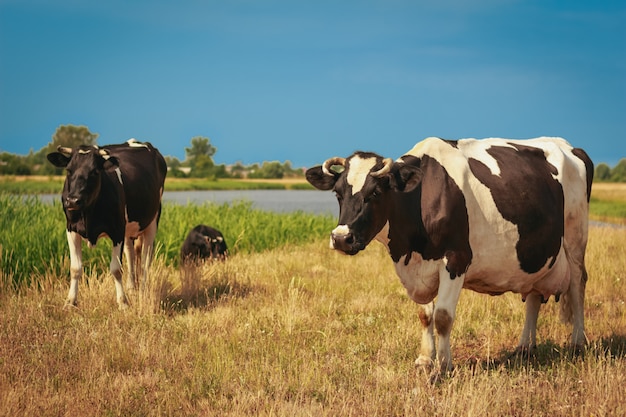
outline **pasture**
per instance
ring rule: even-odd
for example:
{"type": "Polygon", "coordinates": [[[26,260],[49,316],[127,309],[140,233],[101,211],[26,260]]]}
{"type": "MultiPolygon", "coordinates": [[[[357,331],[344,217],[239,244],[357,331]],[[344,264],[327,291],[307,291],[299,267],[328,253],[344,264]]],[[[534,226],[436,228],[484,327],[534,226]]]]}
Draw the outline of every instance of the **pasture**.
{"type": "Polygon", "coordinates": [[[85,251],[85,271],[77,309],[64,310],[69,262],[61,205],[45,205],[34,199],[0,196],[0,401],[0,415],[135,415],[394,416],[424,414],[440,416],[501,416],[505,415],[596,416],[626,414],[623,395],[626,378],[626,229],[610,227],[591,227],[587,256],[589,275],[586,300],[586,328],[589,345],[580,355],[570,351],[567,344],[571,327],[558,321],[558,307],[552,299],[542,307],[538,327],[538,349],[528,357],[511,357],[523,324],[524,306],[518,295],[506,294],[498,297],[462,292],[452,335],[452,352],[456,367],[451,375],[433,384],[413,363],[419,348],[417,306],[409,300],[382,246],[376,243],[352,258],[328,250],[328,232],[335,224],[334,218],[297,213],[280,215],[253,210],[247,205],[165,206],[158,236],[158,252],[147,291],[131,295],[131,309],[118,311],[113,283],[107,272],[109,247],[103,240],[95,249],[85,251]],[[188,229],[201,221],[222,229],[233,254],[228,262],[181,271],[177,262],[178,248],[188,229]]]}

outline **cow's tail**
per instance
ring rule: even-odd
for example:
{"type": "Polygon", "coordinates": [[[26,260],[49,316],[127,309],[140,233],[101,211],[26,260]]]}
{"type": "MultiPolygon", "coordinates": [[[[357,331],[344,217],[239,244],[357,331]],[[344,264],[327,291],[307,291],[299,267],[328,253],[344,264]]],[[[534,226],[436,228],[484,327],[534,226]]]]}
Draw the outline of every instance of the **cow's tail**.
{"type": "Polygon", "coordinates": [[[594,171],[593,163],[586,153],[581,149],[575,148],[572,153],[584,163],[584,169],[580,172],[585,175],[586,197],[586,202],[581,199],[580,204],[586,205],[578,217],[570,218],[566,216],[570,223],[565,225],[565,251],[568,262],[570,277],[570,285],[566,292],[562,294],[561,301],[560,318],[565,322],[573,324],[572,343],[581,347],[586,341],[586,337],[584,333],[584,303],[586,286],[588,275],[585,264],[585,254],[588,236],[588,207],[593,179],[594,171]]]}

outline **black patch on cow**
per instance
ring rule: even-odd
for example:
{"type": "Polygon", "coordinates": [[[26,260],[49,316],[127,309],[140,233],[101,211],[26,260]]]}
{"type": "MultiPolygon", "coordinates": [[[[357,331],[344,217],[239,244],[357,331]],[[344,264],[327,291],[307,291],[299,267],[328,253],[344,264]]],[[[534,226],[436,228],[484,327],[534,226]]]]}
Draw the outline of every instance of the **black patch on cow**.
{"type": "Polygon", "coordinates": [[[489,169],[483,162],[472,158],[468,160],[470,168],[475,177],[489,189],[498,210],[504,218],[517,226],[520,237],[516,247],[520,268],[527,273],[536,273],[551,259],[550,268],[554,263],[560,249],[564,230],[564,200],[562,186],[553,176],[558,173],[556,168],[547,161],[542,149],[510,143],[511,147],[505,146],[493,146],[486,151],[499,163],[500,175],[493,175],[489,169]]]}
{"type": "Polygon", "coordinates": [[[447,268],[452,279],[465,273],[472,260],[472,252],[469,242],[469,222],[464,194],[439,162],[425,154],[421,159],[413,157],[403,157],[404,162],[419,167],[423,177],[420,185],[411,192],[396,192],[392,194],[393,202],[389,219],[390,226],[389,235],[390,240],[389,245],[391,257],[396,263],[403,255],[407,255],[404,262],[408,264],[412,252],[420,253],[424,260],[436,260],[446,257],[448,261],[447,268]]]}
{"type": "Polygon", "coordinates": [[[456,149],[458,149],[458,142],[457,140],[453,140],[441,139],[440,137],[440,140],[456,149]]]}

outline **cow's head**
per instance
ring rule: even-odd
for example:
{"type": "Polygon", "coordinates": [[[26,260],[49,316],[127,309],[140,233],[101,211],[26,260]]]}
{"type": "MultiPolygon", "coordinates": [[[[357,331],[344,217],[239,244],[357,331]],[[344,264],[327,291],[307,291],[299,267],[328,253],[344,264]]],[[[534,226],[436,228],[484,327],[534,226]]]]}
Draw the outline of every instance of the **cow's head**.
{"type": "Polygon", "coordinates": [[[90,207],[96,200],[100,192],[101,184],[101,178],[105,170],[119,165],[117,159],[109,154],[105,149],[100,149],[94,146],[87,146],[83,145],[76,148],[71,148],[59,146],[57,152],[52,152],[47,155],[47,159],[55,166],[61,168],[65,168],[67,172],[62,197],[64,209],[68,211],[83,210],[90,207]]]}
{"type": "Polygon", "coordinates": [[[336,194],[340,209],[338,226],[331,232],[330,247],[351,255],[355,254],[366,247],[385,225],[388,220],[392,193],[399,192],[409,192],[415,189],[421,181],[421,172],[419,168],[401,160],[394,162],[389,158],[384,158],[373,153],[357,152],[347,158],[332,158],[325,161],[323,165],[307,169],[306,179],[315,187],[321,190],[333,190],[336,194]]]}

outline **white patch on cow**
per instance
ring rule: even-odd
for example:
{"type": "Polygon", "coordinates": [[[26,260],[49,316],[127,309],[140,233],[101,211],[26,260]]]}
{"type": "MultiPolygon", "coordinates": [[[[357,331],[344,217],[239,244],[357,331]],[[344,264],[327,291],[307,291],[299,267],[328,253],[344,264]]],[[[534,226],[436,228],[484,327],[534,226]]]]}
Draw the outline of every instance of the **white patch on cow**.
{"type": "Polygon", "coordinates": [[[500,167],[497,160],[494,158],[487,152],[492,146],[507,147],[513,148],[513,146],[504,143],[499,139],[490,139],[478,140],[471,138],[473,139],[463,139],[459,140],[457,145],[460,151],[465,155],[465,160],[472,158],[481,161],[484,165],[488,167],[491,173],[496,176],[500,176],[500,167]]]}
{"type": "Polygon", "coordinates": [[[397,263],[394,264],[397,273],[410,298],[419,304],[426,304],[432,301],[437,294],[439,286],[439,272],[442,262],[441,260],[436,261],[432,260],[423,260],[419,253],[413,252],[407,265],[405,265],[407,255],[402,256],[397,263]]]}
{"type": "Polygon", "coordinates": [[[79,149],[78,152],[80,154],[88,154],[92,151],[89,149],[85,150],[83,149],[79,149]]]}
{"type": "Polygon", "coordinates": [[[347,177],[347,181],[352,187],[352,194],[354,195],[359,192],[360,192],[371,170],[376,164],[376,158],[369,158],[363,159],[357,156],[350,159],[350,167],[348,171],[347,177]]]}
{"type": "Polygon", "coordinates": [[[335,249],[334,244],[333,236],[344,236],[350,233],[349,227],[346,225],[339,225],[331,232],[330,243],[329,245],[331,249],[335,249]]]}
{"type": "Polygon", "coordinates": [[[128,140],[127,143],[129,146],[129,147],[142,148],[147,148],[149,147],[145,144],[136,140],[135,138],[132,138],[128,140]]]}
{"type": "Polygon", "coordinates": [[[338,236],[342,236],[346,235],[350,233],[349,227],[346,225],[338,225],[334,230],[333,228],[332,234],[338,236]]]}
{"type": "Polygon", "coordinates": [[[118,168],[115,169],[115,171],[118,177],[118,179],[121,185],[122,183],[123,185],[122,175],[121,171],[118,166],[118,168]]]}

